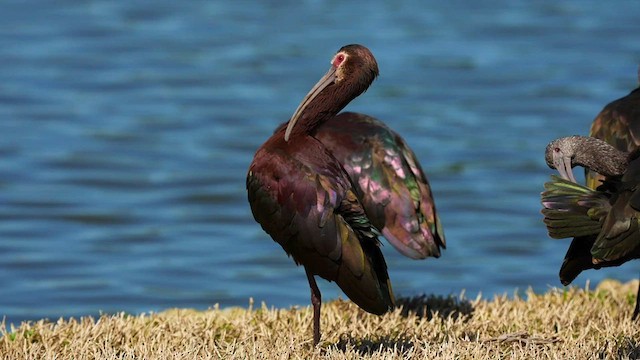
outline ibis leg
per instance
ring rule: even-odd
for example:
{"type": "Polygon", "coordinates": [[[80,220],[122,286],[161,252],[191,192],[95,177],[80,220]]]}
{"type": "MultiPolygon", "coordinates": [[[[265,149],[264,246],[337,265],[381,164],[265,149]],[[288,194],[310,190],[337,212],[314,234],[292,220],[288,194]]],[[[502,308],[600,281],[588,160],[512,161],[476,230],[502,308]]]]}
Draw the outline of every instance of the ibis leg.
{"type": "Polygon", "coordinates": [[[639,282],[638,289],[636,303],[633,315],[632,316],[632,320],[636,320],[638,315],[640,312],[640,284],[639,282]]]}
{"type": "Polygon", "coordinates": [[[321,294],[314,277],[314,275],[305,269],[309,283],[311,291],[311,302],[313,306],[313,313],[314,317],[313,322],[313,336],[314,346],[318,345],[320,338],[320,320],[321,298],[321,294]]]}

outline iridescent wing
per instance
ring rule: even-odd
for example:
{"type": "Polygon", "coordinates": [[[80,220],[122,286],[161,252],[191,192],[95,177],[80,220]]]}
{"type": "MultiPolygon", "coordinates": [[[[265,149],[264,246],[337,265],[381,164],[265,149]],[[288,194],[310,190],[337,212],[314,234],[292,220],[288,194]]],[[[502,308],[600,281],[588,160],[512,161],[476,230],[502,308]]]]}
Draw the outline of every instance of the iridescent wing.
{"type": "Polygon", "coordinates": [[[602,228],[602,222],[611,209],[610,200],[610,194],[592,189],[562,178],[553,174],[550,181],[544,184],[545,191],[541,193],[542,213],[544,217],[544,222],[551,238],[557,239],[595,235],[599,234],[602,228]]]}
{"type": "Polygon", "coordinates": [[[411,258],[420,259],[430,256],[440,257],[440,248],[446,248],[444,233],[436,209],[429,183],[415,155],[402,138],[380,121],[372,117],[358,113],[344,112],[331,119],[318,128],[314,136],[326,146],[343,166],[349,175],[367,215],[371,222],[400,253],[411,258]]]}

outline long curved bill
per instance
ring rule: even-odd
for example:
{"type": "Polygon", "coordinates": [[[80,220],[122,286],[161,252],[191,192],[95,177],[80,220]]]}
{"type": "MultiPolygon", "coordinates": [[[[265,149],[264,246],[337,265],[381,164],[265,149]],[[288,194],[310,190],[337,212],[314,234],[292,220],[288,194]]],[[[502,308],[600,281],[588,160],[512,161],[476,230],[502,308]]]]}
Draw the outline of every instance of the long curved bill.
{"type": "Polygon", "coordinates": [[[569,180],[577,184],[577,182],[572,171],[571,162],[571,157],[565,157],[561,155],[556,155],[554,152],[553,158],[554,166],[558,171],[561,177],[565,179],[565,180],[569,180]]]}
{"type": "Polygon", "coordinates": [[[336,78],[335,73],[336,69],[333,65],[329,70],[313,87],[304,98],[298,107],[289,121],[286,130],[284,140],[288,141],[292,130],[298,120],[305,109],[321,91],[329,85],[334,83],[336,78]]]}

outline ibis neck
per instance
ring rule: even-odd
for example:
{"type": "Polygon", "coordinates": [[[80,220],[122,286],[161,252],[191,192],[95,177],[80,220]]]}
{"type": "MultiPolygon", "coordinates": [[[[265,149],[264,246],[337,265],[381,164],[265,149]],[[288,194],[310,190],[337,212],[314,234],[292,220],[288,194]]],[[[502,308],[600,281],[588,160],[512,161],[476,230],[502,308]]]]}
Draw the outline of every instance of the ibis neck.
{"type": "Polygon", "coordinates": [[[608,176],[615,176],[622,175],[626,170],[628,166],[628,154],[618,149],[602,140],[590,137],[580,137],[577,146],[583,151],[577,151],[574,158],[574,164],[586,167],[603,175],[608,176]]]}
{"type": "Polygon", "coordinates": [[[290,136],[291,138],[302,135],[313,135],[318,127],[331,118],[337,115],[352,99],[345,96],[341,97],[337,97],[333,91],[323,91],[308,105],[300,116],[295,126],[292,130],[290,136]]]}

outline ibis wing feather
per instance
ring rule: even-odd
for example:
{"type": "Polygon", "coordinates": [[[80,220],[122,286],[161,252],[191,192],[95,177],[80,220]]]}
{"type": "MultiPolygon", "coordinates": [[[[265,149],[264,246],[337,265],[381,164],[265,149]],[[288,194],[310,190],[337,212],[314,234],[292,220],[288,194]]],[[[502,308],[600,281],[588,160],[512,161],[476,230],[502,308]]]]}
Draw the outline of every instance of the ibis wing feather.
{"type": "Polygon", "coordinates": [[[598,234],[594,235],[591,235],[575,237],[572,241],[561,266],[559,273],[560,280],[563,285],[569,285],[582,271],[596,267],[595,266],[592,261],[591,248],[598,234]]]}
{"type": "Polygon", "coordinates": [[[639,209],[640,197],[640,192],[638,186],[640,183],[640,159],[638,157],[629,163],[627,170],[617,185],[616,196],[610,201],[612,202],[611,209],[604,220],[601,233],[596,240],[592,249],[592,255],[598,261],[613,261],[621,258],[625,258],[640,251],[640,234],[639,225],[640,213],[639,209]]]}
{"type": "Polygon", "coordinates": [[[348,297],[366,311],[376,314],[382,314],[394,307],[395,301],[387,271],[387,266],[379,246],[375,231],[371,226],[354,192],[348,192],[347,197],[343,200],[342,205],[338,210],[339,215],[337,222],[342,242],[342,262],[335,280],[348,297]]]}
{"type": "Polygon", "coordinates": [[[607,267],[618,266],[629,260],[632,257],[623,257],[610,261],[599,261],[594,263],[591,250],[598,235],[588,235],[574,238],[566,254],[560,270],[559,275],[561,282],[565,286],[569,284],[583,271],[589,269],[599,269],[603,267],[607,267]]]}
{"type": "Polygon", "coordinates": [[[544,184],[545,190],[541,195],[541,200],[543,207],[542,212],[550,237],[557,238],[580,237],[599,233],[602,226],[601,222],[610,210],[609,198],[607,194],[599,192],[552,174],[551,181],[544,184]]]}
{"type": "MultiPolygon", "coordinates": [[[[630,152],[640,146],[640,86],[624,97],[611,102],[605,106],[593,121],[590,131],[590,136],[598,138],[603,140],[620,150],[630,152]]],[[[587,169],[585,171],[587,186],[594,189],[600,185],[604,177],[591,170],[587,169]]]]}
{"type": "Polygon", "coordinates": [[[330,119],[317,130],[315,135],[332,153],[344,167],[358,193],[367,215],[375,227],[381,231],[392,245],[405,256],[417,259],[440,255],[440,248],[446,247],[444,233],[437,213],[429,184],[414,154],[401,137],[380,121],[367,115],[345,112],[330,119]]]}

